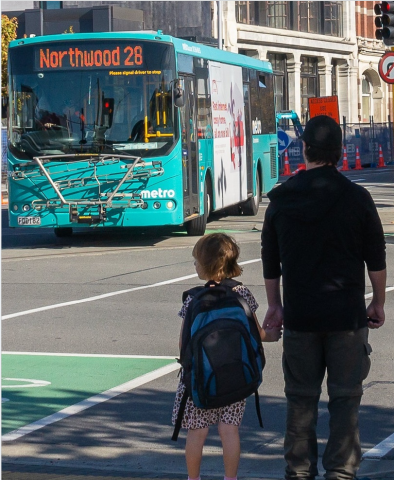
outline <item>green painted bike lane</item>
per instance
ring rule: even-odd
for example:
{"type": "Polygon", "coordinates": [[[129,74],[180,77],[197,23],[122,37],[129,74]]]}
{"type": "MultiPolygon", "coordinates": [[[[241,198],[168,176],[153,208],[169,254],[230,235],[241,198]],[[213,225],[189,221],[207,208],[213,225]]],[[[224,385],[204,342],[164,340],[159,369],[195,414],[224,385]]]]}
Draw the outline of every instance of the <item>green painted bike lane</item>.
{"type": "Polygon", "coordinates": [[[173,358],[152,357],[142,358],[94,356],[65,356],[12,354],[2,353],[2,435],[6,434],[87,399],[93,396],[114,388],[161,368],[175,363],[173,358]]]}

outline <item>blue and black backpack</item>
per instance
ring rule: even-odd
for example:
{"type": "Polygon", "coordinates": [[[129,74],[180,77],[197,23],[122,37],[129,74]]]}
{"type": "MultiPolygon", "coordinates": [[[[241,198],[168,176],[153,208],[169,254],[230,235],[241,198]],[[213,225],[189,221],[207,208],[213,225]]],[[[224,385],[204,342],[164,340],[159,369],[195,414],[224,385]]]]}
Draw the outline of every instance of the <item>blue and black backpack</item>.
{"type": "Polygon", "coordinates": [[[265,358],[260,336],[253,313],[245,299],[232,289],[242,283],[227,278],[219,284],[211,280],[204,286],[196,287],[183,293],[183,302],[190,295],[192,299],[188,306],[182,333],[182,343],[179,362],[183,369],[183,380],[186,390],[181,402],[172,440],[177,440],[187,399],[191,398],[197,407],[206,409],[223,407],[244,399],[254,393],[257,413],[260,425],[263,428],[259,404],[258,389],[262,381],[262,372],[265,365],[265,358]]]}

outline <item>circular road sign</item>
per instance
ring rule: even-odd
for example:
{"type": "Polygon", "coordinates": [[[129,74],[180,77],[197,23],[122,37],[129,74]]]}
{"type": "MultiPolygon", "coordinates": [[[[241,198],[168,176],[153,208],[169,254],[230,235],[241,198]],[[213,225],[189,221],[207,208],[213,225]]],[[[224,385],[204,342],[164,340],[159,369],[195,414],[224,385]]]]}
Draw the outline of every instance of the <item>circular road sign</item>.
{"type": "Polygon", "coordinates": [[[383,81],[390,84],[394,84],[394,52],[386,52],[382,57],[379,62],[378,69],[380,75],[383,81]]]}
{"type": "Polygon", "coordinates": [[[285,131],[283,131],[279,126],[277,130],[278,144],[278,153],[280,154],[284,152],[292,142],[293,140],[287,135],[285,131]]]}

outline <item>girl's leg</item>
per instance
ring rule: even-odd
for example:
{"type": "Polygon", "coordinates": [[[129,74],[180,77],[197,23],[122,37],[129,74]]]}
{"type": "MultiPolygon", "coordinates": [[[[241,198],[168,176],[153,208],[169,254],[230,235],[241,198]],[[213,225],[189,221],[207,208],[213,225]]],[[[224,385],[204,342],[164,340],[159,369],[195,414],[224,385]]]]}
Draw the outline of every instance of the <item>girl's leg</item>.
{"type": "Polygon", "coordinates": [[[209,430],[208,426],[207,428],[193,429],[189,429],[187,435],[185,451],[186,461],[188,473],[189,478],[194,479],[198,478],[200,475],[200,468],[201,464],[203,447],[209,430]]]}
{"type": "Polygon", "coordinates": [[[235,478],[237,475],[240,457],[240,448],[239,427],[235,425],[226,424],[219,422],[218,429],[222,444],[223,448],[223,457],[225,472],[225,477],[235,478]]]}

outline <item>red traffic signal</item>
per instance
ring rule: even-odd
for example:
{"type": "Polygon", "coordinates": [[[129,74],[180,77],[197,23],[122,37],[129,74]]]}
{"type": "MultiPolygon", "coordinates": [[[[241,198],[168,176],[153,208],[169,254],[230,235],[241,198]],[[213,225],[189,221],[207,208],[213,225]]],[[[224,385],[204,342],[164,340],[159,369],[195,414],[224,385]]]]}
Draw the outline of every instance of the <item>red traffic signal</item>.
{"type": "Polygon", "coordinates": [[[394,14],[394,1],[390,1],[390,2],[385,1],[381,3],[381,11],[383,14],[387,14],[389,13],[394,14]]]}
{"type": "Polygon", "coordinates": [[[379,40],[383,40],[386,45],[394,45],[394,1],[389,2],[384,2],[374,5],[374,11],[377,16],[375,18],[375,25],[377,28],[375,32],[375,38],[379,40]]]}
{"type": "Polygon", "coordinates": [[[103,98],[102,109],[102,125],[109,127],[113,126],[112,125],[114,110],[114,98],[103,98]]]}

